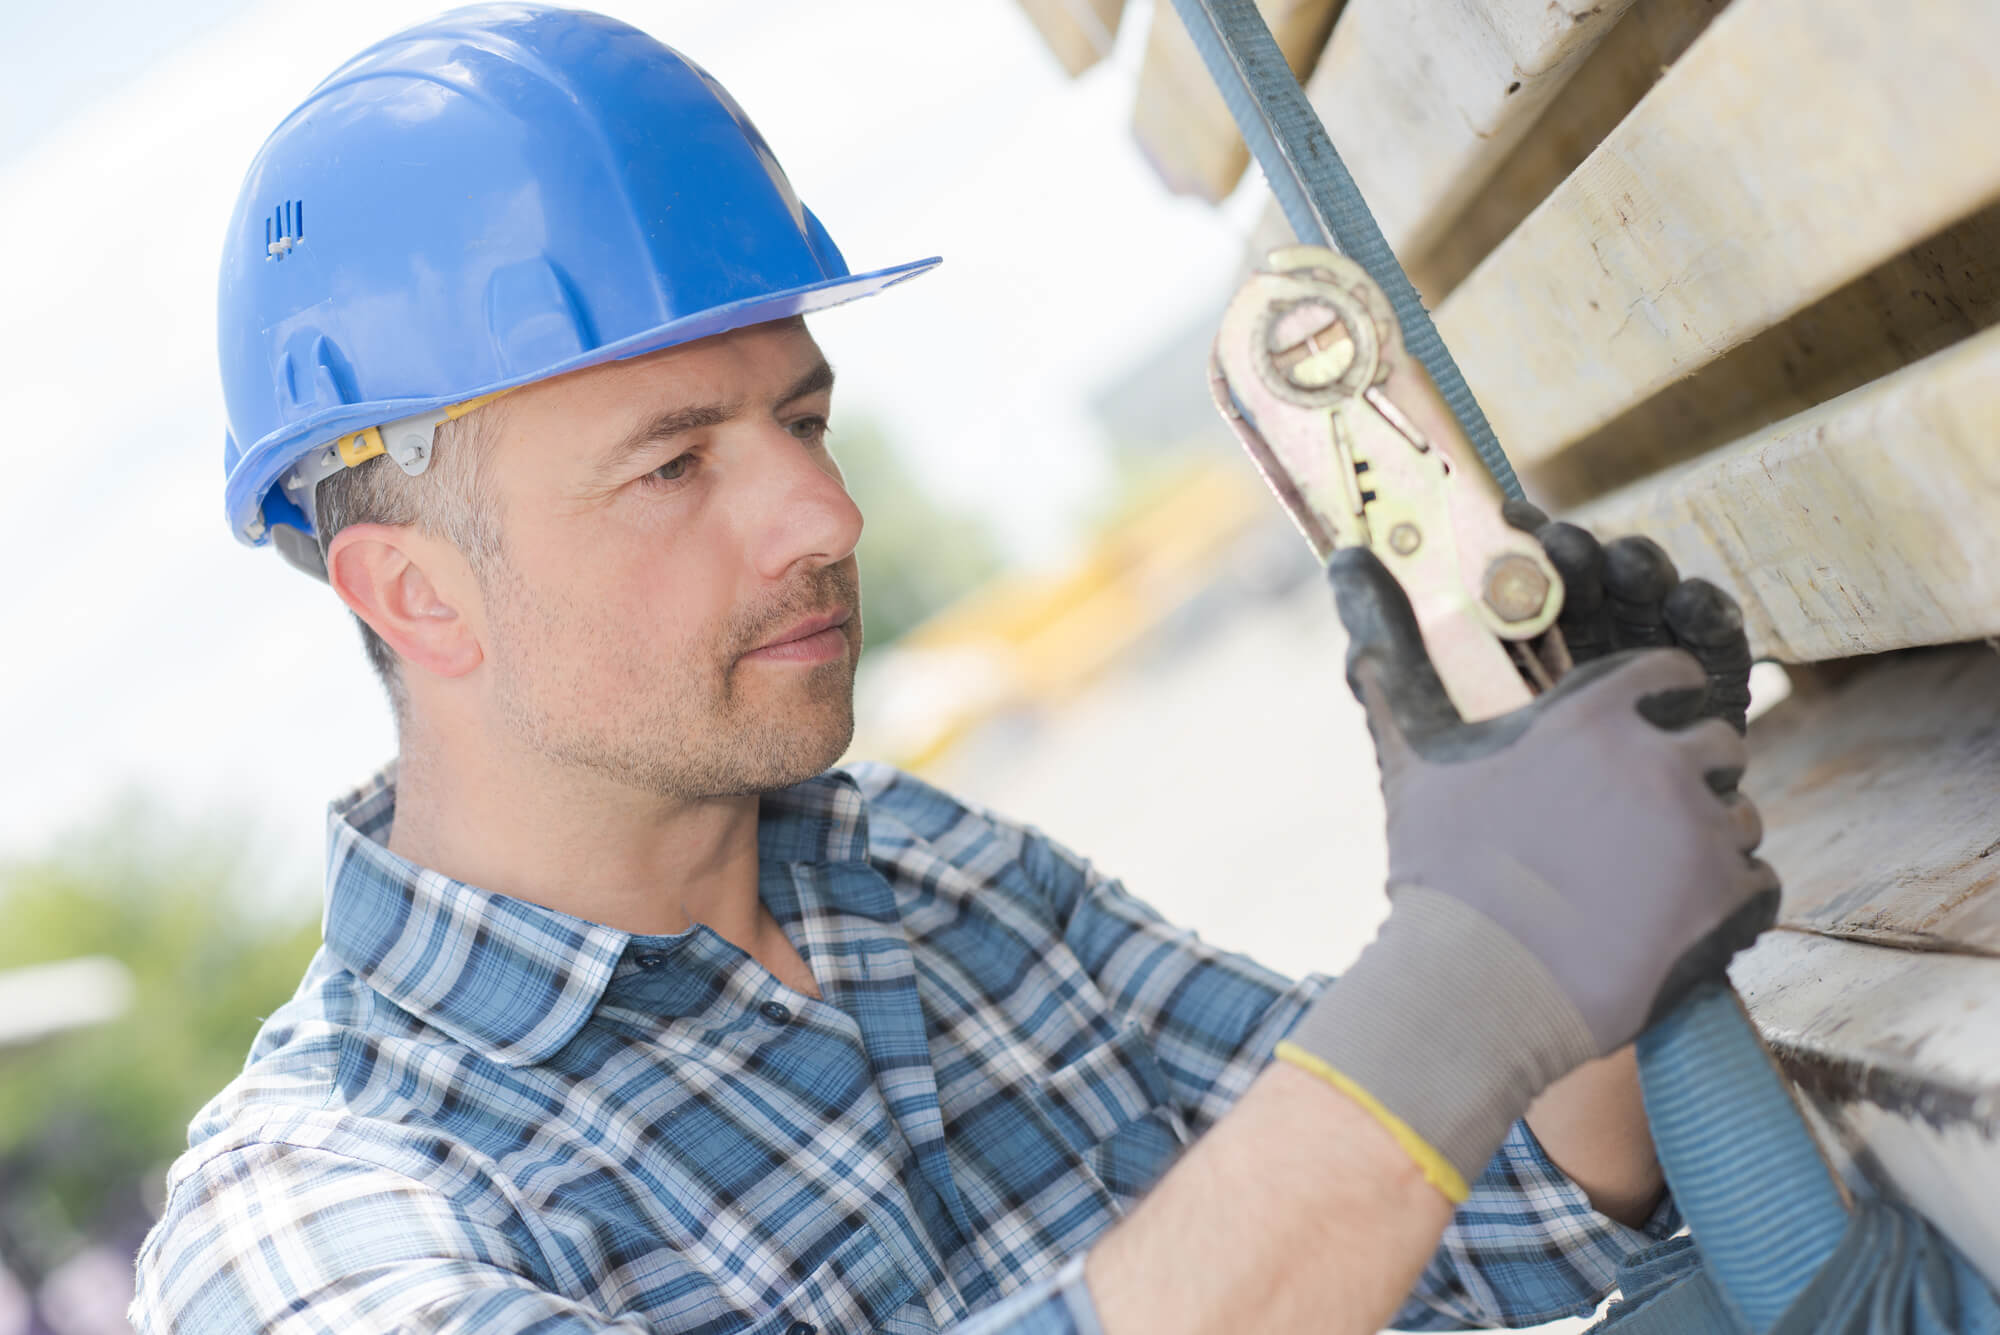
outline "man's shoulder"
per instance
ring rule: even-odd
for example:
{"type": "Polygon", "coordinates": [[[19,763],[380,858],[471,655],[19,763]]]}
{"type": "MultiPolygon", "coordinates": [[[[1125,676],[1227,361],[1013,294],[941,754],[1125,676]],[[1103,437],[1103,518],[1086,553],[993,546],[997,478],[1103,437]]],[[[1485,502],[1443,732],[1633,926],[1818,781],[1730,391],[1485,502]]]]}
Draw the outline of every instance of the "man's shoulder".
{"type": "Polygon", "coordinates": [[[412,1029],[408,1016],[380,1002],[371,989],[322,949],[312,960],[295,994],[262,1022],[242,1070],[196,1114],[190,1125],[184,1167],[261,1142],[302,1134],[316,1138],[320,1133],[299,1128],[328,1127],[348,1119],[342,1091],[357,1065],[369,1063],[382,1042],[412,1029]]]}

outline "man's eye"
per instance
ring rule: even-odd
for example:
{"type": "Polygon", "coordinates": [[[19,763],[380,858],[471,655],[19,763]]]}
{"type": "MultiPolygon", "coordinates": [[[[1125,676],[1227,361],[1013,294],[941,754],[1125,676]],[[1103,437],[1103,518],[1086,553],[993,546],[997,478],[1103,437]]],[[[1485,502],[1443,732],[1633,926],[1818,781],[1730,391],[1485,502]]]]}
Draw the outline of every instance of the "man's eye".
{"type": "Polygon", "coordinates": [[[653,479],[666,482],[680,481],[692,466],[693,455],[684,453],[653,470],[648,476],[653,479]]]}
{"type": "Polygon", "coordinates": [[[795,437],[808,443],[817,443],[829,433],[830,425],[826,416],[812,415],[800,418],[788,424],[788,428],[795,437]]]}

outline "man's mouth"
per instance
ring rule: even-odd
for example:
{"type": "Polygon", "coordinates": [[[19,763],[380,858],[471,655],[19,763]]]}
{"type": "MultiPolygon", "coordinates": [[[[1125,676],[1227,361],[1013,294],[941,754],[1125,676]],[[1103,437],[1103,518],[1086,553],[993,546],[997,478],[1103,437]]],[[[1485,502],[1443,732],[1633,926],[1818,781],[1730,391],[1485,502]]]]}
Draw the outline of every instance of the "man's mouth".
{"type": "Polygon", "coordinates": [[[853,614],[850,608],[838,608],[798,621],[758,647],[742,655],[747,660],[812,664],[843,656],[849,651],[845,627],[853,614]]]}

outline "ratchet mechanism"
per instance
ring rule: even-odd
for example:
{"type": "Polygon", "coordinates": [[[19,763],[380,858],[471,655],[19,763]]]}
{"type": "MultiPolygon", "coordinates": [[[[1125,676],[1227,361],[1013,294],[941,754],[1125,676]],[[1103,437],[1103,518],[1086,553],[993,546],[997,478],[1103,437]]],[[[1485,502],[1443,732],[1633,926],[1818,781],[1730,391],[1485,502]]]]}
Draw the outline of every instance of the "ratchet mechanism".
{"type": "Polygon", "coordinates": [[[1388,298],[1357,264],[1324,247],[1300,245],[1278,249],[1244,284],[1225,311],[1210,361],[1211,391],[1220,410],[1322,561],[1340,546],[1369,546],[1407,592],[1435,669],[1462,717],[1472,722],[1512,711],[1571,665],[1555,621],[1562,605],[1563,583],[1535,537],[1506,523],[1499,491],[1421,365],[1406,353],[1388,298]]]}

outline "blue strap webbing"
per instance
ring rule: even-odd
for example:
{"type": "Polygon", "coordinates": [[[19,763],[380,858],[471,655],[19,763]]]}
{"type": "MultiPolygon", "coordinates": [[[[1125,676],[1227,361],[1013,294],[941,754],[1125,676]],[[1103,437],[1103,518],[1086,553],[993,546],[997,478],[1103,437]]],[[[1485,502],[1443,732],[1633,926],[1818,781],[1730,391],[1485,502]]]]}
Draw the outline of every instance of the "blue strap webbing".
{"type": "MultiPolygon", "coordinates": [[[[2000,1302],[1978,1274],[1923,1219],[1907,1209],[1878,1199],[1859,1201],[1835,1250],[1764,1335],[2000,1335],[2000,1302]]],[[[1591,1335],[1750,1335],[1752,1330],[1719,1289],[1693,1238],[1683,1234],[1628,1258],[1619,1270],[1620,1295],[1591,1335]]]]}
{"type": "Polygon", "coordinates": [[[1655,1144],[1680,1209],[1695,1233],[1712,1278],[1751,1331],[1767,1331],[1818,1272],[1845,1234],[1849,1215],[1820,1150],[1800,1116],[1789,1087],[1757,1037],[1734,992],[1722,982],[1703,984],[1677,1008],[1639,1037],[1640,1078],[1655,1144]]]}
{"type": "MultiPolygon", "coordinates": [[[[1759,1335],[1825,1329],[1860,1335],[2000,1335],[2000,1305],[1979,1275],[1922,1219],[1873,1201],[1850,1214],[1786,1084],[1728,984],[1719,981],[1698,990],[1638,1040],[1640,1078],[1660,1161],[1699,1251],[1635,1257],[1641,1268],[1628,1273],[1627,1302],[1607,1323],[1626,1335],[1759,1335]],[[1917,1239],[1887,1264],[1867,1249],[1887,1234],[1917,1239]]],[[[1297,236],[1353,257],[1390,298],[1409,350],[1424,366],[1505,495],[1519,499],[1523,490],[1482,412],[1252,0],[1173,0],[1177,10],[1297,236]]]]}

